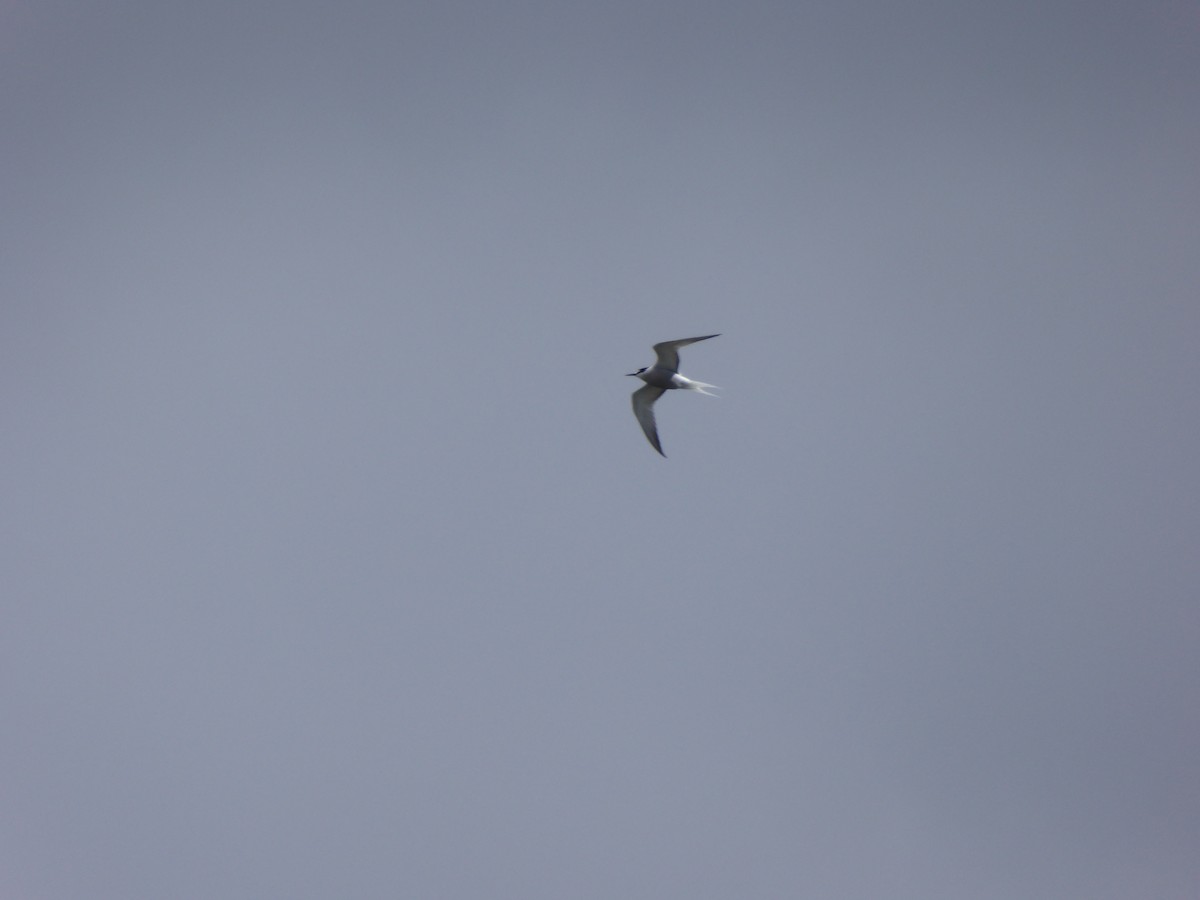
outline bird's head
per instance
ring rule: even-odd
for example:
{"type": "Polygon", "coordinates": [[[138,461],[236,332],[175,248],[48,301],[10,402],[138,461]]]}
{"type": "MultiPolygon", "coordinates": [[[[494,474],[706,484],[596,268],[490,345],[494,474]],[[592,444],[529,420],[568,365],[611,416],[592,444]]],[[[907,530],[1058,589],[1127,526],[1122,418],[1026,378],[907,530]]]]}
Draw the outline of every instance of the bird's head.
{"type": "Polygon", "coordinates": [[[627,373],[627,377],[634,377],[639,376],[643,373],[647,371],[647,366],[639,369],[633,373],[627,373]]]}

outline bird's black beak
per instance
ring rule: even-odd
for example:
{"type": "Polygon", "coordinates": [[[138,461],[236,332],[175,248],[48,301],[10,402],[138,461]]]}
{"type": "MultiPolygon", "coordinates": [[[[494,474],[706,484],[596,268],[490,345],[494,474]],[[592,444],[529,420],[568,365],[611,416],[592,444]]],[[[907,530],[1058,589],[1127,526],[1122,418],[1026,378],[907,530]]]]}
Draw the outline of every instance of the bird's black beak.
{"type": "Polygon", "coordinates": [[[640,373],[635,373],[637,372],[633,373],[626,373],[626,377],[635,376],[636,376],[640,373]]]}

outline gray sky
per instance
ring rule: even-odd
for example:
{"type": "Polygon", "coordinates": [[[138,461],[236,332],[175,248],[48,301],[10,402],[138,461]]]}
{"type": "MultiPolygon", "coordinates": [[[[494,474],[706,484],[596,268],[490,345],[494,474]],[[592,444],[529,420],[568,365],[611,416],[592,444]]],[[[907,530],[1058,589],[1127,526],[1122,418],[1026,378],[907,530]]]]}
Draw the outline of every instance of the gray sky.
{"type": "Polygon", "coordinates": [[[7,2],[0,6],[0,297],[0,572],[0,896],[8,900],[403,898],[1194,898],[1200,888],[1200,166],[1200,13],[1192,2],[641,3],[128,3],[7,2]],[[642,438],[627,399],[655,341],[713,332],[723,336],[683,351],[683,372],[725,388],[722,400],[670,394],[658,406],[665,461],[642,438]]]}

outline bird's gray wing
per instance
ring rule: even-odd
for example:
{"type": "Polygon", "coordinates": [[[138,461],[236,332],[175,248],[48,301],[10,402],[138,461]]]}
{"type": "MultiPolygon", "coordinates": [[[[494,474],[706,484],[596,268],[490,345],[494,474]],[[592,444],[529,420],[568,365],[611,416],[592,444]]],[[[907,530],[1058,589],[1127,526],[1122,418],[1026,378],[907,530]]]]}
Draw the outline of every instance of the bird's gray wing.
{"type": "Polygon", "coordinates": [[[715,337],[720,334],[713,334],[705,336],[662,342],[654,345],[653,349],[656,354],[658,367],[666,368],[672,371],[677,371],[679,364],[678,348],[715,337]]]}
{"type": "Polygon", "coordinates": [[[653,409],[653,404],[666,390],[650,385],[646,385],[632,394],[632,406],[636,417],[649,441],[656,451],[665,457],[658,437],[653,409]]]}

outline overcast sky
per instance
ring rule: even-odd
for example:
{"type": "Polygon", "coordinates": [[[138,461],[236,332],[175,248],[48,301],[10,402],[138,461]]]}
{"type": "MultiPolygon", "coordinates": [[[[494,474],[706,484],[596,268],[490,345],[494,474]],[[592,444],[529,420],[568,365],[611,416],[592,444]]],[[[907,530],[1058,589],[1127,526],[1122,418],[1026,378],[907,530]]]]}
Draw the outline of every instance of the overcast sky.
{"type": "Polygon", "coordinates": [[[1200,887],[1200,10],[1188,0],[814,2],[65,2],[8,0],[0,8],[0,890],[2,900],[183,900],[751,898],[1194,900],[1200,887]],[[653,342],[715,332],[722,336],[682,351],[682,372],[723,387],[721,399],[671,393],[657,405],[665,460],[646,443],[628,403],[653,342]]]}

